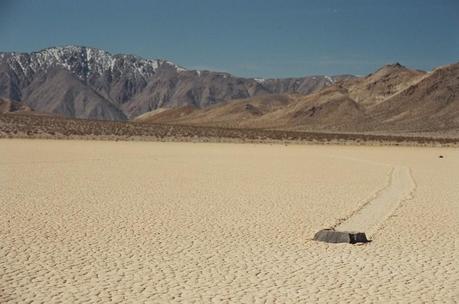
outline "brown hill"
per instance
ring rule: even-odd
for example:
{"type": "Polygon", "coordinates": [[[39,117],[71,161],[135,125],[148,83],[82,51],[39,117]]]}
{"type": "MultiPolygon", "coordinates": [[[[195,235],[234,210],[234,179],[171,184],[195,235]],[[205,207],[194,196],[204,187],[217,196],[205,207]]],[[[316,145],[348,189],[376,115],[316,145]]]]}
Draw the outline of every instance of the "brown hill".
{"type": "Polygon", "coordinates": [[[265,95],[256,97],[249,99],[242,99],[231,101],[205,108],[199,108],[190,106],[168,109],[160,112],[154,111],[149,114],[144,114],[135,120],[145,122],[164,123],[185,124],[227,127],[243,127],[243,122],[247,120],[251,122],[255,119],[269,113],[284,109],[294,102],[297,97],[292,95],[265,95]]]}
{"type": "Polygon", "coordinates": [[[354,125],[364,123],[366,119],[365,109],[349,96],[348,90],[341,87],[333,86],[311,95],[299,98],[297,103],[280,116],[278,112],[276,122],[277,128],[301,130],[329,130],[340,131],[352,129],[354,125]]]}
{"type": "Polygon", "coordinates": [[[348,96],[346,89],[334,86],[317,93],[306,96],[296,95],[270,95],[228,102],[217,106],[201,109],[193,107],[185,107],[167,110],[147,116],[141,117],[138,121],[156,123],[170,123],[174,124],[248,128],[293,129],[299,130],[320,129],[339,130],[344,129],[350,124],[365,118],[365,112],[363,108],[348,96]]]}
{"type": "Polygon", "coordinates": [[[340,84],[348,89],[349,95],[350,97],[360,104],[366,107],[374,106],[382,102],[393,95],[407,88],[421,79],[426,73],[421,71],[409,69],[397,63],[384,66],[373,73],[365,77],[343,80],[340,84]]]}

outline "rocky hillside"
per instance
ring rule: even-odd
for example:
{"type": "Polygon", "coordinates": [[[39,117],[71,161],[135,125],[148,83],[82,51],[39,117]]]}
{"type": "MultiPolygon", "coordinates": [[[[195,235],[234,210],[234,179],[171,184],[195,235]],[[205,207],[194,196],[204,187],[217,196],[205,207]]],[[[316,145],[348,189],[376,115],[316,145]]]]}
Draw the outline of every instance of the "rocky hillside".
{"type": "Polygon", "coordinates": [[[54,47],[31,53],[0,53],[0,97],[29,105],[35,110],[41,112],[58,114],[70,117],[112,120],[125,120],[153,110],[191,105],[195,107],[202,108],[230,100],[270,94],[309,94],[331,85],[338,80],[351,78],[353,76],[314,76],[299,78],[277,79],[253,79],[236,77],[227,73],[205,71],[187,70],[167,60],[151,59],[144,59],[136,56],[123,54],[113,55],[101,49],[76,46],[66,46],[64,47],[54,47]]]}

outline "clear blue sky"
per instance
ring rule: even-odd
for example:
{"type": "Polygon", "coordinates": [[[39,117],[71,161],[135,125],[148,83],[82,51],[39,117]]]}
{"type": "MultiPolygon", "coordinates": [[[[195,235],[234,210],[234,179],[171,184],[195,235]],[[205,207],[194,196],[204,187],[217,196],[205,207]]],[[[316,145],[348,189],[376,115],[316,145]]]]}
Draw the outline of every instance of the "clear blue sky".
{"type": "Polygon", "coordinates": [[[352,73],[362,75],[369,73],[385,63],[399,62],[410,67],[428,70],[436,66],[459,61],[459,0],[231,0],[164,0],[160,1],[84,0],[0,0],[0,51],[34,51],[50,46],[72,44],[99,47],[114,53],[130,53],[149,58],[166,58],[188,68],[220,70],[243,76],[280,77],[320,74],[352,73]]]}

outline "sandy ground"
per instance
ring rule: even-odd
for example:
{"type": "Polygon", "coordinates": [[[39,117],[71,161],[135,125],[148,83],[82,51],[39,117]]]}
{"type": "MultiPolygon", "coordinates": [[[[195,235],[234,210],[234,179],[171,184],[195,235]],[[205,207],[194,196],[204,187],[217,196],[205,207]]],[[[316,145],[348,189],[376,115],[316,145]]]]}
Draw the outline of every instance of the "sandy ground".
{"type": "Polygon", "coordinates": [[[454,303],[458,302],[459,270],[458,238],[459,224],[459,149],[431,148],[255,145],[249,144],[219,144],[14,140],[0,140],[0,303],[331,303],[454,303]],[[363,245],[331,244],[310,241],[317,230],[356,220],[363,213],[363,225],[374,230],[371,243],[363,245]],[[386,205],[377,209],[377,201],[386,205]]]}

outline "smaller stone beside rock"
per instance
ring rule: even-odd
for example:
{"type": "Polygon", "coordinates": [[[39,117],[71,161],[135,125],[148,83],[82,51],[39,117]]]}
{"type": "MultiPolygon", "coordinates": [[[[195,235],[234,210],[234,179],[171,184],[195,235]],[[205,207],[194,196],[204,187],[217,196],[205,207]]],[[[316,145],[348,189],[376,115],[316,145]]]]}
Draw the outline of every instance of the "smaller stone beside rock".
{"type": "Polygon", "coordinates": [[[347,243],[351,244],[360,243],[365,243],[369,242],[364,232],[337,231],[332,229],[324,229],[317,232],[314,236],[314,240],[319,241],[331,243],[347,243]]]}

